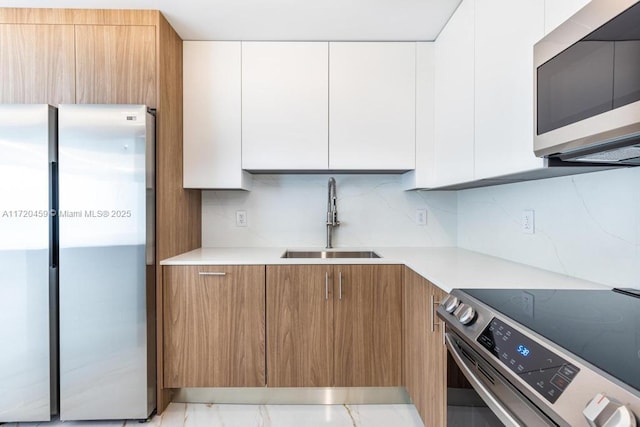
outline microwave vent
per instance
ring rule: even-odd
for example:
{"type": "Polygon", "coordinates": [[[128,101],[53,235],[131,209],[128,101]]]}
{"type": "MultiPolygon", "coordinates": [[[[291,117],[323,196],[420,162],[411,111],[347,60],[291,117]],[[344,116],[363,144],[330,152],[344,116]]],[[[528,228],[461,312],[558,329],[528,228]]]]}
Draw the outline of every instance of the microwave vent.
{"type": "Polygon", "coordinates": [[[640,145],[633,145],[635,146],[624,147],[581,156],[573,159],[574,161],[595,162],[602,162],[606,163],[617,162],[622,162],[634,160],[640,162],[640,145]]]}

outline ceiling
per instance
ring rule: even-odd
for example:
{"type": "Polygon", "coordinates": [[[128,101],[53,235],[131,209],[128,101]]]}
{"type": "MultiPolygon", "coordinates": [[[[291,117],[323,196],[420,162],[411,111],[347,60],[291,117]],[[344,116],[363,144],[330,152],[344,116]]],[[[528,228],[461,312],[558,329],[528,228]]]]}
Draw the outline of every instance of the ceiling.
{"type": "Polygon", "coordinates": [[[0,0],[0,7],[108,8],[113,9],[159,9],[184,40],[332,40],[390,41],[434,40],[462,0],[240,0],[58,0],[54,1],[32,0],[0,0]]]}

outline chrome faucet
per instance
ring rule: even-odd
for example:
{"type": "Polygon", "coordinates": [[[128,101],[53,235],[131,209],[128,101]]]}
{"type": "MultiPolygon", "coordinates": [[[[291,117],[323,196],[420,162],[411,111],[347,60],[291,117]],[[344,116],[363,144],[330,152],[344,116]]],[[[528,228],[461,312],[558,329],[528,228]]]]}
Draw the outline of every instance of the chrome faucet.
{"type": "Polygon", "coordinates": [[[331,177],[328,182],[328,190],[327,213],[327,219],[326,223],[327,229],[327,241],[326,248],[332,248],[332,234],[334,228],[340,225],[340,222],[338,221],[337,202],[337,198],[336,183],[335,179],[331,177]]]}

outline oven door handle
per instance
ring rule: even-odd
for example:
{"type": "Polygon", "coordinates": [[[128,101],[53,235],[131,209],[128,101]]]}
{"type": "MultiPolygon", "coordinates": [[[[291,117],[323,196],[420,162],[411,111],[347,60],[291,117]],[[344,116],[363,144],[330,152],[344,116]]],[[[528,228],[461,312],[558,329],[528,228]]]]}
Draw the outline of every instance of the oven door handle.
{"type": "Polygon", "coordinates": [[[450,334],[446,332],[445,337],[445,344],[455,362],[460,368],[475,390],[482,399],[487,405],[506,426],[524,427],[501,403],[495,396],[472,371],[468,368],[466,363],[463,359],[462,355],[453,341],[450,334]]]}

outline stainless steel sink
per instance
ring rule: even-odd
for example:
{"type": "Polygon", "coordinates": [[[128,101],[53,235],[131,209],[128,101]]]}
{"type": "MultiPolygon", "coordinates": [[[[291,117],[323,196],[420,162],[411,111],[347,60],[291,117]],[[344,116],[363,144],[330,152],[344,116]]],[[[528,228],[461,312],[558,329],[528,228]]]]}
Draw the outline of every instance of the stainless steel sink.
{"type": "Polygon", "coordinates": [[[380,258],[379,255],[372,251],[333,251],[335,250],[328,251],[303,251],[287,250],[280,258],[380,258]]]}

